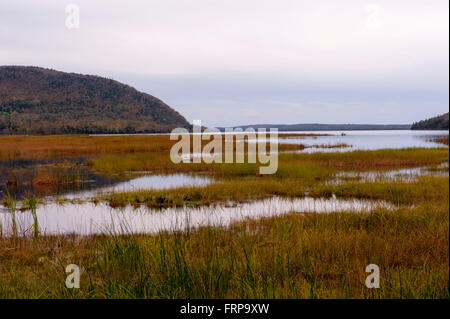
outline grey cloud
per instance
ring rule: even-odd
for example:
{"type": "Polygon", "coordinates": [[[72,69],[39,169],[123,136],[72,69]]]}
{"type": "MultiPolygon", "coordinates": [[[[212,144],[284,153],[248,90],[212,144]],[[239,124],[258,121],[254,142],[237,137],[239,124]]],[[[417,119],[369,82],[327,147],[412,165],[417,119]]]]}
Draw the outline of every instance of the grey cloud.
{"type": "Polygon", "coordinates": [[[69,30],[64,26],[66,2],[55,0],[3,0],[0,5],[0,64],[35,65],[66,71],[101,75],[119,80],[163,99],[191,120],[197,117],[215,126],[261,122],[285,123],[304,122],[351,122],[408,123],[446,111],[448,107],[448,1],[372,1],[350,0],[335,1],[251,0],[245,1],[205,0],[99,1],[73,0],[81,8],[81,29],[69,30]],[[366,21],[374,18],[379,20],[375,27],[366,21]],[[370,9],[374,3],[377,10],[370,9]]]}

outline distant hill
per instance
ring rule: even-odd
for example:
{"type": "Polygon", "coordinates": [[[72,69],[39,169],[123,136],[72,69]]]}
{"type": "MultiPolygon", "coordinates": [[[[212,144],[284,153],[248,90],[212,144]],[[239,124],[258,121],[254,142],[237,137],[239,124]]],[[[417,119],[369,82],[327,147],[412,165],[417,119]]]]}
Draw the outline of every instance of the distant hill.
{"type": "Polygon", "coordinates": [[[189,124],[184,117],[160,100],[148,94],[140,92],[129,86],[113,80],[96,76],[62,72],[35,67],[9,66],[0,66],[0,134],[49,134],[72,133],[136,133],[167,132],[176,127],[189,127],[189,124]]]}
{"type": "MultiPolygon", "coordinates": [[[[276,128],[280,131],[334,131],[357,130],[409,130],[411,127],[411,125],[397,124],[388,125],[368,124],[321,124],[313,123],[311,124],[296,124],[288,125],[266,124],[261,124],[241,126],[236,126],[245,130],[247,128],[255,128],[253,129],[262,128],[276,128]]],[[[224,127],[219,129],[224,130],[224,127]]]]}
{"type": "Polygon", "coordinates": [[[417,122],[412,125],[411,129],[416,130],[448,130],[449,128],[449,112],[446,113],[429,119],[428,119],[417,122]]]}

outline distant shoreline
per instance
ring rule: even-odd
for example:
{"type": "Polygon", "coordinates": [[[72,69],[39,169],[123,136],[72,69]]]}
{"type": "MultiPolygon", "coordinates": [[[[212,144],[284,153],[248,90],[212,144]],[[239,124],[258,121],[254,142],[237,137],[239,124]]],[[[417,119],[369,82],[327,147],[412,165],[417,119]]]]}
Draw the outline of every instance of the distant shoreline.
{"type": "MultiPolygon", "coordinates": [[[[318,124],[314,123],[312,124],[291,124],[293,125],[285,124],[279,125],[273,124],[258,124],[252,125],[234,126],[231,128],[243,128],[241,129],[251,128],[255,129],[262,128],[276,128],[280,131],[351,131],[374,130],[411,130],[411,124],[318,124]]],[[[226,127],[219,127],[219,130],[224,131],[226,127]]]]}

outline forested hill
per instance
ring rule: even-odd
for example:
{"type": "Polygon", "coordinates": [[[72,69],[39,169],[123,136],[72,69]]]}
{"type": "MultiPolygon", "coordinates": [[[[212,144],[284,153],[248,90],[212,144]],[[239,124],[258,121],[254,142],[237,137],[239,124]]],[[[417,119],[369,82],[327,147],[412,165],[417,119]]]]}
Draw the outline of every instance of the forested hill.
{"type": "Polygon", "coordinates": [[[445,114],[438,116],[425,120],[423,120],[413,124],[411,129],[418,130],[448,130],[449,128],[449,112],[445,113],[445,114]]]}
{"type": "Polygon", "coordinates": [[[113,80],[96,76],[67,73],[35,67],[7,66],[0,66],[0,134],[49,134],[72,133],[136,133],[167,132],[176,127],[189,127],[189,124],[184,117],[160,100],[148,94],[142,93],[131,87],[113,80]]]}

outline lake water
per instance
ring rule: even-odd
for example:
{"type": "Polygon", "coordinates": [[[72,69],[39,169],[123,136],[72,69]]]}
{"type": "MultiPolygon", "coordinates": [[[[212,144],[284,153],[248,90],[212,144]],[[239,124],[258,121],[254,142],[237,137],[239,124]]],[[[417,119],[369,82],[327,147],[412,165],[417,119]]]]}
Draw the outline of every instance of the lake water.
{"type": "Polygon", "coordinates": [[[211,183],[213,180],[205,176],[201,176],[192,174],[170,174],[166,175],[148,175],[135,178],[108,186],[102,187],[80,192],[72,192],[61,196],[68,199],[86,199],[105,194],[115,192],[129,192],[150,189],[154,189],[158,190],[181,187],[194,187],[203,186],[211,183]]]}
{"type": "Polygon", "coordinates": [[[438,143],[430,141],[430,139],[447,136],[449,135],[449,131],[424,131],[408,130],[390,131],[379,130],[377,131],[331,131],[309,132],[288,132],[292,133],[330,134],[330,136],[305,137],[287,138],[282,138],[281,134],[286,132],[280,132],[279,143],[292,144],[303,144],[308,146],[315,145],[327,145],[346,144],[350,147],[329,149],[313,148],[307,148],[297,152],[337,152],[357,150],[397,149],[404,148],[420,147],[427,148],[436,148],[441,147],[448,148],[448,146],[438,143]]]}

